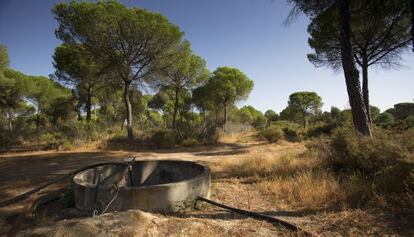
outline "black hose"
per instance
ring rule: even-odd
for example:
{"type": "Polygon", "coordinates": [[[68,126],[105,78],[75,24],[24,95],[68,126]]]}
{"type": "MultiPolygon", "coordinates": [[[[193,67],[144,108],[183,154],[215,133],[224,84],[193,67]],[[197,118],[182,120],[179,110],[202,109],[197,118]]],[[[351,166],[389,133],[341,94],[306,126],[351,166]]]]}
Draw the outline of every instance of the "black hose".
{"type": "Polygon", "coordinates": [[[197,197],[197,201],[198,200],[226,209],[232,211],[236,213],[250,217],[261,220],[264,220],[274,224],[278,224],[283,226],[293,231],[295,231],[305,236],[311,237],[315,235],[302,229],[295,225],[277,218],[255,212],[245,210],[236,208],[222,204],[206,198],[201,197],[197,197]]]}
{"type": "Polygon", "coordinates": [[[0,208],[2,208],[26,199],[32,195],[32,194],[36,193],[49,186],[58,182],[66,180],[66,179],[71,177],[82,171],[100,166],[105,165],[115,165],[124,164],[128,164],[131,162],[106,162],[102,163],[99,163],[84,167],[80,169],[71,172],[59,178],[53,180],[26,192],[22,194],[9,199],[4,201],[0,203],[0,208]]]}

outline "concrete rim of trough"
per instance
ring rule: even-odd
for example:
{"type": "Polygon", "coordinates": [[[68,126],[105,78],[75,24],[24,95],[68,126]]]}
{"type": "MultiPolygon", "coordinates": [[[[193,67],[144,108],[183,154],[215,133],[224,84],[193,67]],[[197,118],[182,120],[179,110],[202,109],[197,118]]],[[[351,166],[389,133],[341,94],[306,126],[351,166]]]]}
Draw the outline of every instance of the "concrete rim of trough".
{"type": "MultiPolygon", "coordinates": [[[[176,185],[178,185],[202,178],[207,174],[211,174],[210,168],[209,167],[205,165],[195,161],[191,161],[175,159],[166,159],[162,160],[156,159],[158,160],[148,159],[145,159],[141,160],[135,160],[134,163],[137,162],[161,162],[165,161],[168,162],[187,163],[199,166],[203,168],[203,171],[199,174],[189,178],[180,181],[161,184],[148,185],[142,186],[127,186],[120,187],[118,188],[128,190],[131,189],[145,189],[161,187],[176,185]]],[[[81,180],[75,177],[83,172],[87,172],[89,170],[85,170],[81,172],[76,174],[73,178],[73,182],[74,182],[78,185],[88,187],[96,187],[96,185],[94,185],[88,182],[80,181],[81,180]]],[[[108,190],[111,188],[109,187],[104,187],[100,186],[98,190],[108,190]]],[[[128,164],[120,162],[118,163],[120,164],[113,164],[116,165],[121,165],[128,166],[128,164]]]]}

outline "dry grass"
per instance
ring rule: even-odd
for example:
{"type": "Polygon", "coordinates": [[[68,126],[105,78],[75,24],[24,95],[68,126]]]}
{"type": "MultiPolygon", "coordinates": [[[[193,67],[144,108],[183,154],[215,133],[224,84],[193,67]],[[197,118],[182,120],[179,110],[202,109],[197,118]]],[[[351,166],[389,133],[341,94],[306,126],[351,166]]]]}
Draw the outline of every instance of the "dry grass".
{"type": "Polygon", "coordinates": [[[284,205],[285,209],[295,207],[305,209],[327,209],[344,202],[346,196],[338,181],[330,174],[326,172],[315,172],[305,171],[291,177],[278,177],[260,182],[257,185],[258,189],[270,195],[280,206],[284,205]]]}
{"type": "Polygon", "coordinates": [[[234,177],[247,180],[254,183],[257,189],[271,198],[280,208],[321,209],[325,209],[333,206],[345,201],[346,197],[338,179],[334,175],[320,167],[320,161],[312,157],[306,156],[304,144],[292,143],[281,143],[276,145],[261,145],[250,149],[250,152],[237,159],[225,159],[219,162],[215,162],[212,167],[215,174],[218,178],[223,178],[234,177]]]}
{"type": "Polygon", "coordinates": [[[236,144],[234,143],[251,144],[257,144],[261,142],[258,139],[257,132],[254,130],[251,131],[249,131],[238,133],[224,135],[220,133],[219,142],[225,143],[229,143],[236,144]]]}

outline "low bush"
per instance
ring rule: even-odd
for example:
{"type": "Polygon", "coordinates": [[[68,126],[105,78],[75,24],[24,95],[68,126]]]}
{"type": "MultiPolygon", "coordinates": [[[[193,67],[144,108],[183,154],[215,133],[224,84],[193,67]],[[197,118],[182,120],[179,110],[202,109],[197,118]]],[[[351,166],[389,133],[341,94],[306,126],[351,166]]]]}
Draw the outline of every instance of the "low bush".
{"type": "Polygon", "coordinates": [[[267,122],[267,118],[264,116],[259,116],[252,122],[252,126],[258,130],[262,129],[266,126],[267,122]]]}
{"type": "Polygon", "coordinates": [[[12,138],[10,133],[6,130],[0,129],[0,149],[8,148],[10,146],[14,143],[14,139],[12,138]]]}
{"type": "Polygon", "coordinates": [[[339,124],[335,122],[331,122],[333,123],[322,124],[324,125],[319,125],[309,129],[306,134],[306,135],[308,138],[315,137],[319,137],[323,135],[327,135],[327,136],[331,135],[333,130],[339,126],[339,124]]]}
{"type": "Polygon", "coordinates": [[[265,128],[260,132],[261,136],[268,140],[270,142],[276,142],[281,139],[283,138],[287,140],[292,142],[296,142],[302,140],[301,128],[300,125],[288,121],[280,120],[279,121],[273,122],[269,127],[265,128]]]}
{"type": "Polygon", "coordinates": [[[66,135],[62,132],[58,131],[52,131],[45,133],[41,134],[41,136],[40,140],[45,142],[48,143],[55,143],[59,144],[63,143],[67,139],[66,135]]]}
{"type": "Polygon", "coordinates": [[[324,154],[324,164],[330,169],[348,182],[364,184],[359,186],[365,187],[363,193],[356,196],[365,197],[383,195],[387,200],[396,201],[399,206],[408,203],[414,204],[412,193],[414,193],[414,157],[413,152],[414,148],[413,135],[413,131],[411,130],[399,134],[391,131],[375,128],[373,137],[363,137],[356,133],[353,128],[345,127],[334,130],[332,136],[324,148],[319,147],[320,150],[326,149],[320,154],[324,154]]]}
{"type": "Polygon", "coordinates": [[[193,138],[188,138],[184,139],[183,141],[181,141],[180,145],[184,147],[190,147],[195,146],[199,144],[197,140],[193,138]]]}
{"type": "Polygon", "coordinates": [[[162,130],[156,131],[153,135],[152,134],[151,141],[157,148],[164,149],[174,148],[175,147],[177,142],[176,138],[176,134],[174,130],[170,130],[164,129],[166,130],[162,130]]]}
{"type": "Polygon", "coordinates": [[[287,128],[283,128],[284,135],[285,139],[291,142],[297,142],[301,140],[302,138],[301,134],[300,134],[299,130],[293,129],[294,128],[285,127],[287,128]]]}
{"type": "Polygon", "coordinates": [[[282,139],[284,135],[283,131],[279,126],[275,125],[270,125],[270,126],[264,129],[260,132],[260,135],[268,141],[268,142],[275,143],[282,139]]]}

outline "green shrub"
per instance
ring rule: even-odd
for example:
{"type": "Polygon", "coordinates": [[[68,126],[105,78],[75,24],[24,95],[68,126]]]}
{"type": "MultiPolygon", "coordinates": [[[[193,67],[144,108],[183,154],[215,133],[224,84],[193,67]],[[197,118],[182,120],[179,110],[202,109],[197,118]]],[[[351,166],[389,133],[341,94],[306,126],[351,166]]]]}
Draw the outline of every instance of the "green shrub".
{"type": "Polygon", "coordinates": [[[264,116],[259,116],[253,120],[252,125],[252,126],[258,130],[262,129],[266,126],[267,122],[267,118],[264,116]]]}
{"type": "Polygon", "coordinates": [[[169,130],[165,129],[167,130],[161,130],[157,131],[152,135],[151,140],[154,145],[158,148],[164,149],[167,148],[174,148],[177,142],[176,139],[176,134],[174,130],[169,130]]]}
{"type": "Polygon", "coordinates": [[[193,138],[187,138],[183,140],[180,144],[181,146],[188,147],[195,146],[199,144],[197,140],[193,138]]]}
{"type": "Polygon", "coordinates": [[[67,137],[64,132],[60,131],[52,131],[45,133],[41,134],[40,140],[47,143],[56,143],[60,144],[67,140],[67,137]]]}
{"type": "Polygon", "coordinates": [[[289,128],[297,130],[302,128],[301,127],[299,124],[295,123],[285,120],[277,120],[279,121],[272,122],[271,125],[277,126],[283,129],[284,128],[289,128]]]}
{"type": "Polygon", "coordinates": [[[406,130],[407,129],[409,129],[414,128],[414,115],[412,115],[408,116],[404,121],[406,130]]]}
{"type": "Polygon", "coordinates": [[[382,112],[384,113],[379,114],[375,120],[375,123],[380,124],[390,124],[394,122],[394,120],[395,120],[393,115],[387,112],[382,112]]]}
{"type": "Polygon", "coordinates": [[[88,122],[86,121],[77,121],[75,124],[73,134],[72,136],[78,140],[87,141],[94,141],[100,137],[101,131],[99,124],[95,121],[92,120],[88,122]]]}
{"type": "Polygon", "coordinates": [[[314,127],[309,129],[306,134],[308,138],[309,137],[319,137],[322,135],[331,135],[333,130],[339,126],[339,124],[335,122],[331,122],[333,123],[329,123],[317,126],[314,127]]]}
{"type": "Polygon", "coordinates": [[[413,141],[407,142],[407,137],[410,136],[409,140],[413,140],[412,131],[407,131],[408,134],[398,134],[391,131],[375,128],[373,137],[362,137],[355,132],[353,128],[346,127],[337,129],[333,133],[331,139],[328,143],[328,152],[325,152],[326,156],[325,164],[335,172],[349,177],[356,174],[367,182],[371,183],[372,192],[381,194],[385,194],[390,198],[392,193],[404,193],[408,191],[414,191],[414,180],[413,176],[414,168],[414,156],[412,151],[413,147],[413,141]]]}
{"type": "Polygon", "coordinates": [[[294,142],[300,141],[302,138],[301,130],[301,126],[295,123],[283,120],[279,120],[272,123],[269,127],[274,126],[272,127],[277,127],[284,133],[282,133],[284,138],[289,141],[294,142]]]}
{"type": "Polygon", "coordinates": [[[4,130],[0,128],[0,148],[7,148],[13,144],[14,140],[9,132],[10,131],[4,130]]]}
{"type": "Polygon", "coordinates": [[[282,129],[279,126],[275,125],[270,125],[270,126],[264,129],[260,132],[260,135],[268,141],[268,142],[275,143],[282,139],[284,134],[282,129]]]}
{"type": "Polygon", "coordinates": [[[283,128],[283,131],[285,139],[291,142],[297,142],[301,140],[301,136],[298,130],[291,128],[286,127],[288,128],[283,128]]]}

